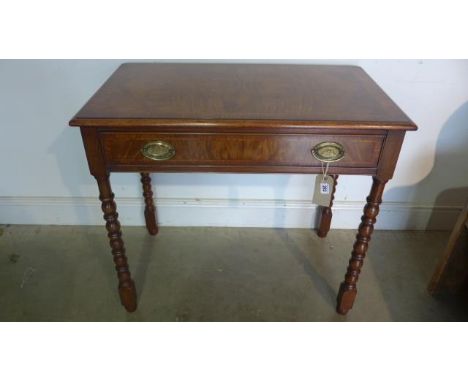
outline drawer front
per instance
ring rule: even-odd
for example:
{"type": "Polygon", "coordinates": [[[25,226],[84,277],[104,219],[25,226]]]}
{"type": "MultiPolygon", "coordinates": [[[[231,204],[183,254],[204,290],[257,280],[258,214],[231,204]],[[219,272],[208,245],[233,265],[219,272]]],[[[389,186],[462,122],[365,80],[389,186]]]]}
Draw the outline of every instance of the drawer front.
{"type": "Polygon", "coordinates": [[[344,149],[344,157],[339,162],[331,163],[331,166],[366,168],[376,168],[384,139],[384,135],[344,135],[294,134],[247,134],[225,133],[209,134],[165,133],[144,132],[140,133],[102,132],[101,141],[106,161],[110,166],[130,165],[181,166],[273,166],[317,167],[322,164],[311,154],[311,149],[316,145],[322,142],[335,142],[341,144],[344,149]],[[143,155],[142,149],[147,143],[156,141],[161,141],[168,144],[175,151],[165,160],[152,160],[143,155]]]}

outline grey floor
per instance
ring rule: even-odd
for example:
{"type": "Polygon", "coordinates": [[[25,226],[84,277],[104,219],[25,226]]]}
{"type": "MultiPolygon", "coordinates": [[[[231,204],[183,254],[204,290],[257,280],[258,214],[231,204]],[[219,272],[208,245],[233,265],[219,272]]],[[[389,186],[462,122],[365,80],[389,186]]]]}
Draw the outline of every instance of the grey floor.
{"type": "Polygon", "coordinates": [[[468,315],[457,303],[437,300],[429,296],[425,289],[448,237],[449,232],[423,232],[375,231],[358,287],[358,298],[352,311],[345,318],[335,313],[336,292],[344,274],[355,234],[354,230],[333,230],[326,239],[319,239],[313,231],[301,229],[179,228],[162,228],[157,237],[150,237],[142,227],[124,227],[124,236],[131,269],[138,288],[139,308],[134,314],[126,313],[119,303],[116,291],[116,279],[104,227],[28,226],[0,226],[0,321],[467,321],[468,315]]]}

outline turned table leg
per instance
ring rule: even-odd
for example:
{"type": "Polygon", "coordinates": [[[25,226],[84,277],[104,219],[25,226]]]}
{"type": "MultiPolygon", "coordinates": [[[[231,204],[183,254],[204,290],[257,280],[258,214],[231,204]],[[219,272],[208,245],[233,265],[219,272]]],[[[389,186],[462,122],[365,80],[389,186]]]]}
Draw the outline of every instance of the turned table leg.
{"type": "Polygon", "coordinates": [[[145,202],[145,208],[144,213],[146,224],[147,229],[150,235],[155,235],[158,233],[158,228],[156,216],[156,210],[153,199],[153,194],[151,184],[151,178],[149,173],[141,173],[141,182],[143,186],[143,194],[145,202]]]}
{"type": "Polygon", "coordinates": [[[326,237],[330,229],[332,216],[332,208],[338,177],[338,175],[330,175],[334,180],[334,184],[331,195],[330,204],[328,207],[324,206],[321,207],[321,214],[319,226],[317,233],[319,237],[323,238],[326,237]]]}
{"type": "Polygon", "coordinates": [[[351,258],[346,273],[344,282],[341,284],[337,300],[337,312],[341,314],[346,314],[352,308],[357,292],[356,286],[371,237],[379,210],[379,206],[382,200],[382,196],[386,181],[380,180],[374,177],[370,194],[367,199],[367,204],[365,205],[363,214],[354,245],[351,258]]]}
{"type": "Polygon", "coordinates": [[[118,288],[121,302],[127,311],[132,312],[136,310],[137,306],[137,300],[135,286],[130,273],[125,252],[124,243],[122,239],[122,235],[114,198],[109,180],[109,176],[96,176],[100,194],[99,197],[102,203],[102,209],[106,223],[106,228],[108,232],[109,241],[112,251],[113,259],[117,273],[119,283],[118,288]]]}

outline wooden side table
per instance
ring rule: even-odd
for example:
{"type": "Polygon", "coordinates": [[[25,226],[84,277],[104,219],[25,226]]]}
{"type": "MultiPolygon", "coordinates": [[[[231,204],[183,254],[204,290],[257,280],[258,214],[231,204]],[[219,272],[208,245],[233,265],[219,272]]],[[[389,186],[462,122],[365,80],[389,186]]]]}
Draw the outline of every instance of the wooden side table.
{"type": "MultiPolygon", "coordinates": [[[[392,177],[406,130],[416,130],[416,126],[361,68],[346,66],[219,64],[132,64],[123,64],[71,120],[70,125],[80,127],[90,171],[97,181],[109,238],[119,283],[118,287],[122,304],[130,313],[137,308],[137,299],[126,256],[120,225],[109,178],[111,172],[140,172],[145,202],[146,225],[150,234],[155,235],[158,229],[150,176],[151,172],[294,173],[319,174],[322,170],[322,163],[311,154],[313,147],[325,147],[323,154],[333,158],[344,153],[341,160],[330,164],[329,173],[336,177],[340,174],[371,175],[373,181],[344,280],[339,289],[337,311],[345,315],[352,307],[357,291],[356,286],[377,216],[385,184],[392,177]]],[[[323,238],[330,228],[331,205],[322,209],[322,219],[318,232],[323,238]]]]}

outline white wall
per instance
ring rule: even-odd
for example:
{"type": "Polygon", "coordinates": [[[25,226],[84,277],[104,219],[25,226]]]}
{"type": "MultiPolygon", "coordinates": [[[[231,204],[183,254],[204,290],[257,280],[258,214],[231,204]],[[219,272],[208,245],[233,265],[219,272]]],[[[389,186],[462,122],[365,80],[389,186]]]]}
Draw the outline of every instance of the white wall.
{"type": "MultiPolygon", "coordinates": [[[[130,60],[0,60],[0,223],[69,224],[101,224],[102,218],[100,213],[95,182],[89,174],[78,128],[68,127],[68,121],[121,62],[130,60]]],[[[390,96],[419,126],[419,131],[407,135],[394,178],[387,187],[378,226],[382,228],[401,229],[449,228],[458,210],[468,195],[468,61],[438,60],[309,60],[290,63],[315,63],[356,64],[362,66],[390,96]]],[[[315,176],[310,175],[153,174],[161,225],[206,225],[314,227],[316,207],[310,203],[315,176]]],[[[370,178],[358,176],[341,176],[337,190],[333,226],[341,228],[356,228],[370,185],[370,178]]],[[[123,224],[143,225],[139,177],[135,174],[112,174],[112,182],[123,224]]]]}

